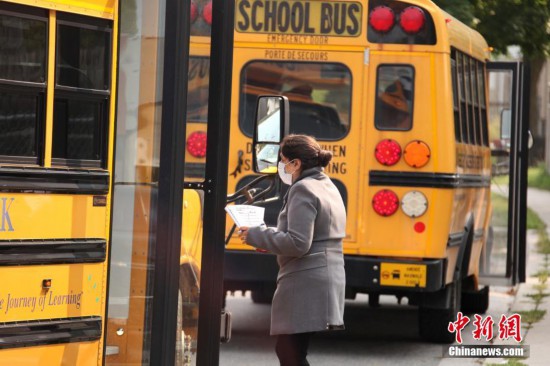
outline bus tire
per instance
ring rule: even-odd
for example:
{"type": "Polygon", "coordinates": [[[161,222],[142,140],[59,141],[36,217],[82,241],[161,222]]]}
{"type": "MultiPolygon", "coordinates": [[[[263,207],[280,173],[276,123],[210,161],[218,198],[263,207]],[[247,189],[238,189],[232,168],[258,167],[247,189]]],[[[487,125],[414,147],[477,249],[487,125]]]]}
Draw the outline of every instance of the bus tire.
{"type": "Polygon", "coordinates": [[[466,314],[484,314],[487,310],[489,306],[490,290],[489,285],[477,290],[473,276],[471,276],[463,280],[461,300],[461,311],[466,314]]]}
{"type": "Polygon", "coordinates": [[[257,290],[252,290],[251,293],[251,298],[253,302],[253,303],[262,304],[271,304],[274,296],[275,289],[270,286],[265,286],[257,290]]]}
{"type": "Polygon", "coordinates": [[[460,279],[447,285],[445,289],[441,292],[441,296],[450,296],[450,304],[449,308],[432,308],[421,306],[419,310],[418,320],[419,332],[420,336],[423,340],[435,343],[444,343],[449,344],[455,342],[455,333],[449,332],[448,327],[450,323],[456,321],[457,313],[460,308],[461,286],[461,282],[460,279]]]}

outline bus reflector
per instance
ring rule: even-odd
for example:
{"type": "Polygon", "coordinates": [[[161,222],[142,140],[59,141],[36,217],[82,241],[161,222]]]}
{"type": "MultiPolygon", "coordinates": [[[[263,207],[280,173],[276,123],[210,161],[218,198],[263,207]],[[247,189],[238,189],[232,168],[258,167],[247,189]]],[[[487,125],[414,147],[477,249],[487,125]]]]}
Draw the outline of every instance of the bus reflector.
{"type": "Polygon", "coordinates": [[[401,203],[401,208],[406,215],[412,218],[415,218],[423,215],[426,211],[428,206],[428,202],[426,197],[421,192],[417,191],[410,191],[403,196],[401,203]]]}
{"type": "Polygon", "coordinates": [[[381,32],[387,32],[394,26],[395,22],[395,14],[392,9],[386,6],[376,6],[371,12],[369,16],[369,23],[372,28],[376,31],[381,32]]]}
{"type": "Polygon", "coordinates": [[[413,34],[417,33],[425,26],[426,20],[424,13],[420,8],[414,6],[410,6],[403,10],[400,15],[400,26],[406,33],[413,34]]]}
{"type": "Polygon", "coordinates": [[[205,157],[206,153],[206,146],[207,136],[205,132],[201,131],[195,131],[188,136],[186,146],[187,150],[192,156],[197,158],[201,158],[205,157]]]}
{"type": "Polygon", "coordinates": [[[417,233],[421,233],[424,232],[426,227],[424,223],[422,222],[418,222],[414,224],[414,229],[417,233]]]}
{"type": "Polygon", "coordinates": [[[399,205],[399,200],[397,196],[393,191],[389,190],[381,190],[376,193],[373,198],[372,203],[374,211],[378,214],[382,216],[390,216],[394,214],[397,210],[399,205]]]}
{"type": "Polygon", "coordinates": [[[197,4],[193,1],[191,3],[191,10],[190,19],[191,23],[194,23],[198,16],[198,8],[197,4]]]}
{"type": "Polygon", "coordinates": [[[388,166],[394,165],[398,162],[401,157],[402,150],[400,145],[394,140],[390,139],[380,141],[376,146],[375,151],[375,157],[377,161],[381,164],[388,166]]]}
{"type": "Polygon", "coordinates": [[[424,142],[419,140],[415,140],[407,144],[404,150],[403,156],[406,163],[410,166],[416,168],[420,168],[426,165],[430,159],[431,153],[429,146],[424,142]]]}
{"type": "Polygon", "coordinates": [[[212,24],[212,3],[210,0],[203,9],[202,15],[205,22],[210,25],[212,24]]]}

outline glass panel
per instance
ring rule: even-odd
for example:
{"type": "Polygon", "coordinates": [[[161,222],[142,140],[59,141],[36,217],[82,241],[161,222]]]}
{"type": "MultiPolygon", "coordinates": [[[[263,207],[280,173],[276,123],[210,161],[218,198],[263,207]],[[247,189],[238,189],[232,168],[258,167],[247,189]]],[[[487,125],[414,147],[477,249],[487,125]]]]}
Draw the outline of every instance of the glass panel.
{"type": "Polygon", "coordinates": [[[150,365],[150,337],[152,314],[152,283],[155,252],[154,234],[152,224],[157,211],[157,190],[162,98],[164,27],[165,5],[164,0],[137,0],[120,2],[120,52],[118,74],[117,123],[113,202],[113,216],[110,267],[108,318],[106,322],[106,365],[150,365]]]}
{"type": "Polygon", "coordinates": [[[102,127],[104,117],[104,113],[102,113],[104,102],[72,99],[66,98],[56,98],[54,106],[54,130],[52,148],[52,158],[88,160],[101,160],[101,140],[100,131],[105,130],[102,127]]]}
{"type": "Polygon", "coordinates": [[[505,276],[506,268],[509,219],[509,204],[508,200],[509,182],[510,139],[502,136],[503,126],[511,109],[512,71],[500,71],[489,73],[489,139],[492,152],[492,174],[491,195],[493,212],[489,232],[489,238],[482,254],[482,275],[492,275],[505,276]]]}
{"type": "Polygon", "coordinates": [[[410,66],[379,66],[377,72],[377,90],[375,116],[375,125],[378,130],[410,130],[412,127],[414,84],[414,69],[410,66]]]}
{"type": "Polygon", "coordinates": [[[58,85],[90,89],[105,90],[109,90],[108,76],[110,41],[110,32],[83,28],[61,24],[58,28],[57,48],[57,67],[56,72],[58,85]]]}
{"type": "Polygon", "coordinates": [[[321,140],[335,140],[340,139],[346,135],[350,127],[351,103],[351,72],[346,66],[341,64],[255,61],[246,65],[241,74],[241,89],[239,119],[241,129],[247,136],[252,136],[257,95],[284,95],[288,97],[290,106],[290,133],[305,134],[311,135],[321,140]]]}
{"type": "Polygon", "coordinates": [[[206,57],[190,57],[189,63],[187,111],[187,118],[189,122],[207,122],[208,112],[209,79],[210,63],[210,59],[206,57]]]}
{"type": "Polygon", "coordinates": [[[43,112],[43,95],[22,94],[11,91],[8,92],[0,91],[0,132],[0,155],[11,156],[23,156],[30,157],[37,156],[37,145],[38,123],[42,120],[41,116],[43,112]]]}
{"type": "MultiPolygon", "coordinates": [[[[199,57],[191,56],[189,62],[188,85],[187,114],[186,139],[185,166],[185,180],[190,181],[200,181],[204,180],[205,172],[207,119],[208,115],[209,80],[210,64],[210,59],[206,56],[199,57]]],[[[191,44],[191,53],[203,51],[197,47],[191,44]]]]}
{"type": "Polygon", "coordinates": [[[44,83],[46,79],[46,71],[47,25],[45,20],[28,19],[4,14],[0,14],[0,79],[5,79],[40,83],[44,83]]]}

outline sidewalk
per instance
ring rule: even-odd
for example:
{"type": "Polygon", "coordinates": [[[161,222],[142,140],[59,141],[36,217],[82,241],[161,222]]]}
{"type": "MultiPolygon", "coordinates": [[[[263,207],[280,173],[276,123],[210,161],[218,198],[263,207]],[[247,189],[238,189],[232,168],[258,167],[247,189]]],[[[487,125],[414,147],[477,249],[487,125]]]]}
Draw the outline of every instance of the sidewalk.
{"type": "MultiPolygon", "coordinates": [[[[516,313],[520,311],[531,311],[536,310],[547,311],[541,320],[533,323],[530,329],[525,329],[526,323],[522,317],[522,326],[523,344],[529,346],[530,354],[529,358],[525,359],[512,359],[530,366],[543,366],[550,365],[550,357],[548,354],[550,350],[550,341],[548,335],[550,327],[550,297],[543,297],[538,306],[533,300],[532,295],[538,293],[544,294],[550,292],[550,285],[547,281],[544,285],[536,273],[544,270],[548,271],[548,264],[545,260],[545,255],[539,253],[537,245],[539,238],[536,232],[528,232],[527,237],[527,263],[526,282],[519,285],[515,298],[508,312],[510,314],[516,313]]],[[[528,193],[528,207],[536,213],[547,226],[547,231],[550,235],[550,192],[533,188],[529,188],[528,193]]],[[[485,359],[485,365],[492,364],[506,364],[506,360],[502,359],[485,359]]],[[[493,344],[515,344],[514,341],[508,342],[498,341],[493,344]]]]}

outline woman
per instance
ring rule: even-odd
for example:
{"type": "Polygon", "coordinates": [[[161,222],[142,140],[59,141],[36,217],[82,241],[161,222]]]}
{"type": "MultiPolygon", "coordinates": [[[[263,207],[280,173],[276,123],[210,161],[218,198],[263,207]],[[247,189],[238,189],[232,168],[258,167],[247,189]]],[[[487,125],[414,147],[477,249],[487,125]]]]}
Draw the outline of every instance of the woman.
{"type": "Polygon", "coordinates": [[[277,228],[268,228],[261,226],[248,228],[240,227],[239,234],[242,241],[261,250],[266,250],[277,255],[279,270],[277,281],[277,288],[272,302],[271,335],[277,335],[276,352],[282,366],[309,365],[306,358],[310,338],[313,333],[326,330],[343,329],[345,278],[342,241],[345,235],[346,213],[341,195],[324,170],[332,158],[332,152],[321,149],[318,143],[311,137],[304,135],[289,135],[281,142],[281,159],[278,170],[281,180],[290,186],[283,202],[283,206],[279,214],[277,228]]]}

